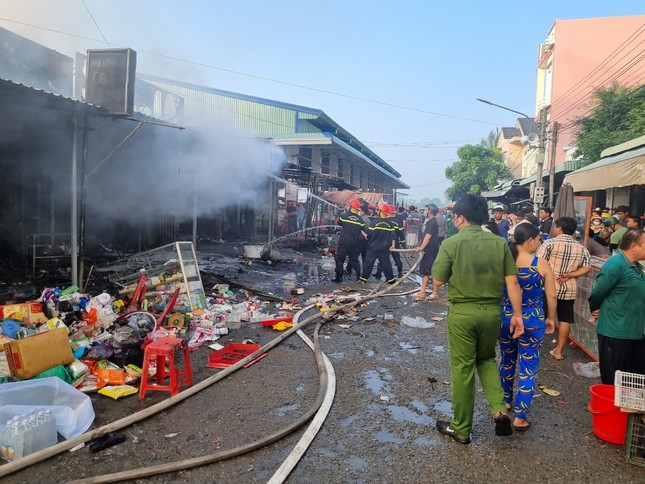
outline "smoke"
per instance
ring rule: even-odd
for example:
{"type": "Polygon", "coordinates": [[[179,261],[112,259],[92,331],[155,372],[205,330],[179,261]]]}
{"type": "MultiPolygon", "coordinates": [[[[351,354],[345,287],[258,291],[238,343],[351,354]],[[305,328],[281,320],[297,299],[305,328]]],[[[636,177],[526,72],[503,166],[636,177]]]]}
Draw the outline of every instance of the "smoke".
{"type": "MultiPolygon", "coordinates": [[[[88,197],[93,215],[99,219],[113,222],[127,217],[128,222],[144,222],[160,215],[172,215],[188,220],[195,213],[199,216],[210,216],[216,211],[234,205],[256,205],[258,194],[266,183],[267,174],[278,173],[285,161],[284,153],[269,141],[258,139],[250,133],[244,133],[222,122],[204,122],[199,127],[182,130],[156,125],[146,125],[131,137],[126,146],[92,174],[88,181],[88,197]]],[[[103,137],[91,136],[89,150],[92,154],[88,167],[90,172],[127,134],[122,125],[117,136],[103,137]]],[[[135,123],[131,122],[127,124],[128,131],[135,128],[135,123]]]]}
{"type": "MultiPolygon", "coordinates": [[[[226,207],[238,204],[261,205],[258,194],[270,173],[277,173],[285,162],[284,154],[269,141],[258,139],[256,134],[235,128],[232,120],[202,119],[183,130],[151,124],[143,126],[116,153],[110,154],[136,126],[135,122],[119,119],[90,117],[87,146],[88,158],[85,170],[88,175],[86,199],[88,226],[108,226],[122,220],[132,223],[152,222],[167,215],[189,220],[194,214],[207,216],[226,207]],[[95,169],[102,160],[106,160],[99,168],[95,169]]],[[[137,51],[137,71],[180,81],[204,84],[208,77],[193,65],[174,61],[171,57],[191,59],[191,54],[170,32],[181,34],[180,26],[164,24],[163,15],[155,3],[145,4],[117,1],[104,2],[68,0],[16,0],[3,2],[2,16],[12,21],[0,21],[0,26],[73,58],[76,52],[84,53],[89,49],[116,47],[130,47],[137,51]],[[145,51],[165,53],[168,57],[150,55],[145,51]],[[128,45],[131,39],[145,44],[128,45]],[[140,35],[148,30],[150,35],[140,35]]],[[[50,177],[55,187],[69,174],[69,148],[71,136],[66,127],[59,125],[56,132],[41,140],[43,155],[39,177],[50,177]],[[48,173],[52,153],[61,163],[48,173]]],[[[67,190],[60,187],[54,195],[60,207],[69,205],[67,190]]],[[[14,80],[46,89],[47,82],[27,82],[24,78],[14,80]]],[[[34,152],[30,162],[35,164],[36,156],[34,152]]],[[[83,134],[80,122],[79,138],[83,134]]]]}

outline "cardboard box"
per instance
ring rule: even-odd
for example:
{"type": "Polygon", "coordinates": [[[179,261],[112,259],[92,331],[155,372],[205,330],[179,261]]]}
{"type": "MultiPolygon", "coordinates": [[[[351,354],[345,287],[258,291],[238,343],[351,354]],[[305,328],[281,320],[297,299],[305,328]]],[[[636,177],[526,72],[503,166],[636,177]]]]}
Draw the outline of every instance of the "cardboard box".
{"type": "Polygon", "coordinates": [[[27,379],[35,376],[56,366],[70,364],[74,359],[66,330],[61,328],[52,330],[22,339],[13,341],[5,344],[4,349],[12,376],[27,379]]]}
{"type": "Polygon", "coordinates": [[[23,323],[32,323],[36,324],[49,321],[43,311],[43,306],[41,302],[31,302],[27,303],[4,305],[0,306],[0,319],[13,319],[23,323]]]}

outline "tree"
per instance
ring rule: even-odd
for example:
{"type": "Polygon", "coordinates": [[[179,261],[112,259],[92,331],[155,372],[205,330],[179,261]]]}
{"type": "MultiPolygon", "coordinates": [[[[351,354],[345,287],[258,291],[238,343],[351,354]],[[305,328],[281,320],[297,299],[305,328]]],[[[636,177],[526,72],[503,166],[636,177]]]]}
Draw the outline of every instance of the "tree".
{"type": "Polygon", "coordinates": [[[645,89],[643,85],[637,88],[626,88],[615,84],[608,88],[599,88],[593,93],[592,110],[589,116],[574,121],[577,130],[574,136],[577,148],[574,156],[582,159],[582,163],[585,165],[598,161],[603,150],[609,147],[628,141],[645,133],[645,89]]]}
{"type": "Polygon", "coordinates": [[[506,165],[501,151],[497,148],[492,148],[479,145],[471,145],[467,144],[458,149],[459,160],[445,170],[446,177],[452,181],[453,185],[446,190],[446,195],[452,200],[458,200],[468,193],[479,194],[483,191],[489,190],[498,184],[498,179],[511,177],[510,170],[506,165]]]}
{"type": "Polygon", "coordinates": [[[493,148],[497,147],[500,135],[500,131],[499,128],[495,128],[495,129],[490,131],[487,137],[480,142],[481,145],[486,147],[493,148]]]}

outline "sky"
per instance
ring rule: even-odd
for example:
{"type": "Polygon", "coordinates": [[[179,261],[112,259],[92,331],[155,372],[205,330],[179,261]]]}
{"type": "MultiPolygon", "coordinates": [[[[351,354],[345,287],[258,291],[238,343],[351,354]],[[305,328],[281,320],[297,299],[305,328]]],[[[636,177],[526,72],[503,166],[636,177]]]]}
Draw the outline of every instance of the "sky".
{"type": "Polygon", "coordinates": [[[397,170],[411,189],[403,191],[413,199],[432,198],[445,199],[445,191],[450,185],[443,171],[457,159],[456,151],[461,145],[479,143],[495,127],[514,126],[517,115],[475,100],[480,97],[532,116],[535,109],[537,51],[555,20],[643,14],[643,3],[638,0],[544,0],[536,4],[495,0],[441,1],[328,0],[324,2],[241,0],[231,1],[109,0],[0,0],[0,26],[70,56],[88,49],[129,47],[137,51],[137,71],[273,100],[320,109],[397,170]]]}

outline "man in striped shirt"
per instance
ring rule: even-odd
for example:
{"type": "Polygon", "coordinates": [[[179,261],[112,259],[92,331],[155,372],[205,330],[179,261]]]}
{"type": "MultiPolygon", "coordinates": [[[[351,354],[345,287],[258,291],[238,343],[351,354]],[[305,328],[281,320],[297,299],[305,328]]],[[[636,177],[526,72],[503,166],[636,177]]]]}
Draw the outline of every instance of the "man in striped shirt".
{"type": "Polygon", "coordinates": [[[574,305],[578,290],[577,278],[590,273],[590,255],[587,249],[573,238],[577,227],[577,221],[570,217],[561,217],[555,220],[554,237],[546,240],[537,251],[536,255],[548,261],[556,278],[557,304],[557,318],[559,323],[558,342],[556,348],[549,352],[557,360],[564,359],[563,350],[567,342],[570,331],[570,324],[574,324],[574,305]]]}

